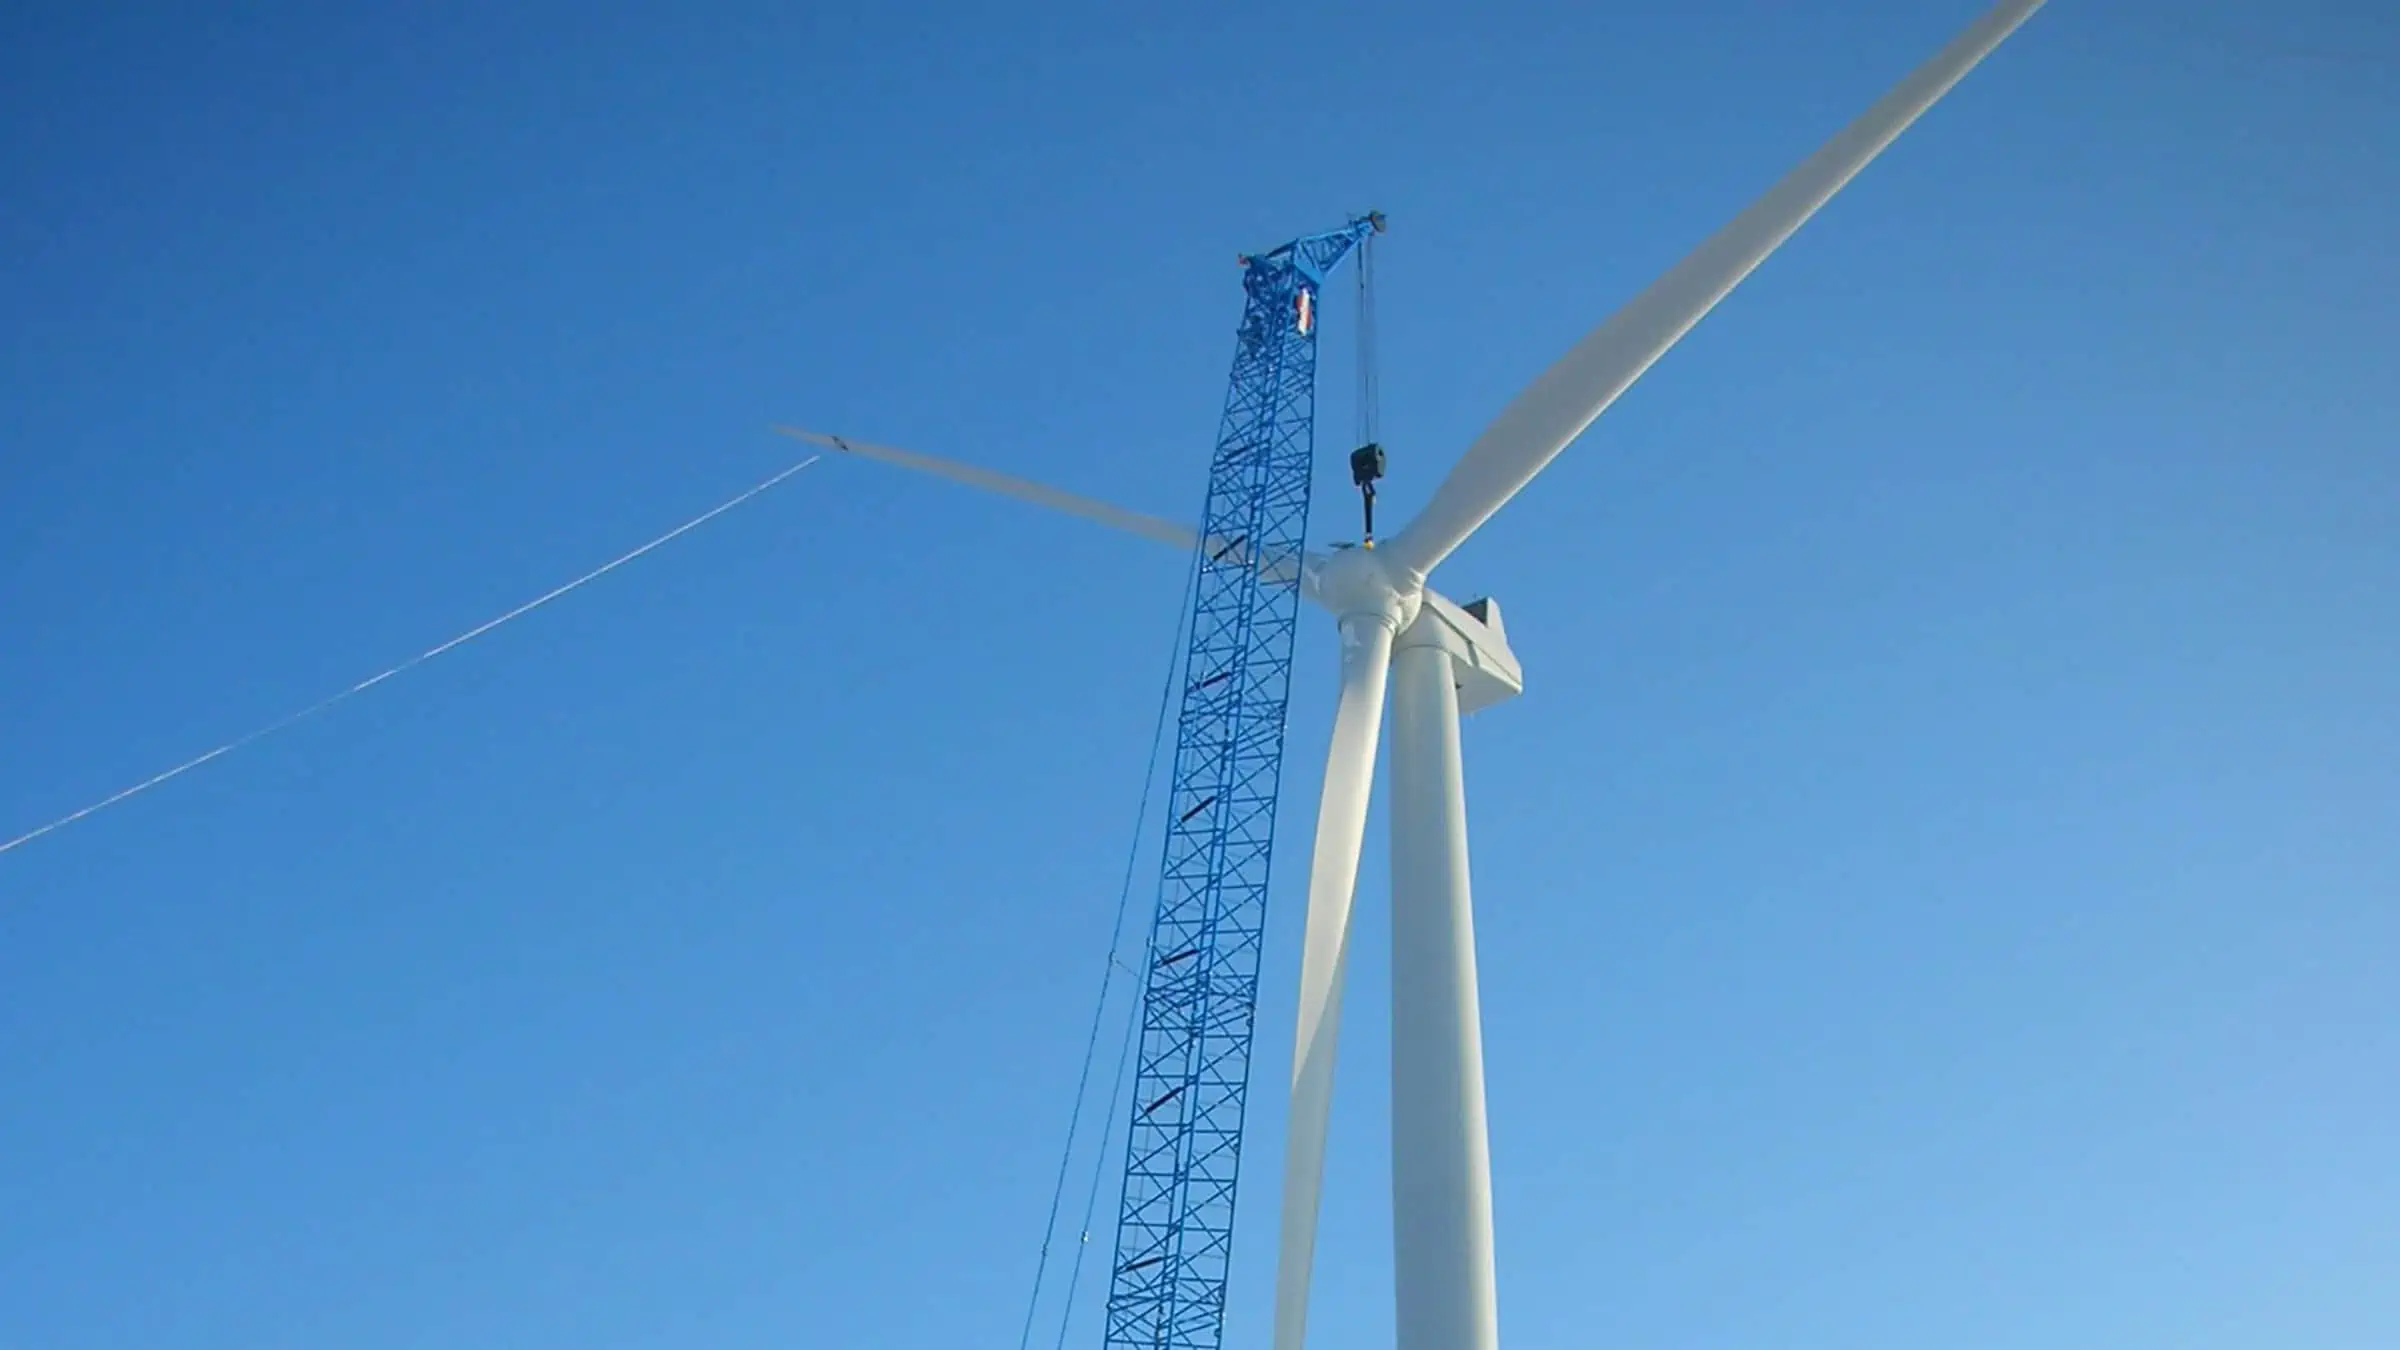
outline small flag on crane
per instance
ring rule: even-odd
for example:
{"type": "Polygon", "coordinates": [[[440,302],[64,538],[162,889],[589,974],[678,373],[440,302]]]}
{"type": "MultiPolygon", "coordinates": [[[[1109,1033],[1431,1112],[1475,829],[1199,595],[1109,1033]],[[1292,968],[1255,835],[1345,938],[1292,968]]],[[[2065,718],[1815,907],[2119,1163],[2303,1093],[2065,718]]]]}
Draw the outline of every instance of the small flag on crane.
{"type": "Polygon", "coordinates": [[[1297,331],[1302,335],[1307,335],[1313,330],[1314,316],[1314,306],[1313,291],[1304,287],[1299,291],[1296,302],[1297,318],[1297,331]]]}

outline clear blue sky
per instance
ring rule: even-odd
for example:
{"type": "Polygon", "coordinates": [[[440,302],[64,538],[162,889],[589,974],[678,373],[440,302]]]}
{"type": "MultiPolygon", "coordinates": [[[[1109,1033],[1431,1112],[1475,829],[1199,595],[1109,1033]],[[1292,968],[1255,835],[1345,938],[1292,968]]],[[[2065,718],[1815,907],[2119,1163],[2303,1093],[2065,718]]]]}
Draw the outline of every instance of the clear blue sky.
{"type": "MultiPolygon", "coordinates": [[[[1445,589],[1502,596],[1530,689],[1468,727],[1506,1337],[1515,1345],[1842,1350],[2400,1345],[2400,467],[2400,13],[2366,0],[2059,0],[1838,200],[1452,564],[1445,589]]],[[[984,461],[1165,514],[1195,511],[1239,300],[1234,255],[1380,207],[1387,497],[1400,519],[1515,388],[1975,14],[1980,0],[1708,5],[749,7],[11,7],[0,30],[0,836],[37,825],[456,633],[730,495],[793,457],[777,419],[984,461]]],[[[1131,822],[1180,579],[1173,555],[871,466],[833,462],[569,600],[206,770],[0,858],[0,1343],[11,1350],[1013,1346],[1131,822]]],[[[1315,1310],[1323,1350],[1389,1344],[1381,816],[1370,843],[1315,1310]]],[[[1331,638],[1304,638],[1231,1344],[1263,1345],[1305,830],[1329,713],[1331,638]]],[[[1341,307],[1327,352],[1326,459],[1349,432],[1341,307]]],[[[1319,537],[1351,525],[1330,464],[1319,537]]]]}

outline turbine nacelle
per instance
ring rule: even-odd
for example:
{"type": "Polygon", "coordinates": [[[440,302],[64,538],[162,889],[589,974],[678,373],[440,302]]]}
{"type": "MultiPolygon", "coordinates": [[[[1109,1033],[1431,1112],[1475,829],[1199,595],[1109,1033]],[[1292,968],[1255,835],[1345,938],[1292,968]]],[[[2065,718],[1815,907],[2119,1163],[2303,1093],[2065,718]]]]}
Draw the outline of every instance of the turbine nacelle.
{"type": "Polygon", "coordinates": [[[1522,669],[1506,638],[1497,601],[1486,597],[1461,605],[1427,589],[1417,618],[1401,630],[1394,646],[1397,653],[1423,647],[1437,648],[1449,657],[1461,716],[1468,715],[1521,695],[1524,688],[1522,669]]]}

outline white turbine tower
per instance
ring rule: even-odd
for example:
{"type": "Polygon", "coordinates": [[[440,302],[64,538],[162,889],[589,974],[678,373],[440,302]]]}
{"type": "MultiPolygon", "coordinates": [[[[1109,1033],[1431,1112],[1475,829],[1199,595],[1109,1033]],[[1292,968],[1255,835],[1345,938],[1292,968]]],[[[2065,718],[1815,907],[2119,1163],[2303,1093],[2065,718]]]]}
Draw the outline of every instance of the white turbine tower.
{"type": "MultiPolygon", "coordinates": [[[[1340,689],[1314,836],[1293,1069],[1275,1312],[1274,1350],[1302,1350],[1353,901],[1387,685],[1392,703],[1392,1142],[1398,1347],[1402,1350],[1496,1350],[1498,1342],[1490,1172],[1460,740],[1461,715],[1520,694],[1523,679],[1492,600],[1457,605],[1429,589],[1429,576],[1753,269],[2044,2],[2004,0],[1575,347],[1512,402],[1466,452],[1416,519],[1382,547],[1351,548],[1300,560],[1304,594],[1335,617],[1341,641],[1340,689]]],[[[786,433],[848,453],[937,474],[1185,548],[1200,542],[1189,528],[972,466],[787,427],[786,433]]],[[[1288,569],[1293,559],[1260,558],[1261,568],[1288,569]]]]}

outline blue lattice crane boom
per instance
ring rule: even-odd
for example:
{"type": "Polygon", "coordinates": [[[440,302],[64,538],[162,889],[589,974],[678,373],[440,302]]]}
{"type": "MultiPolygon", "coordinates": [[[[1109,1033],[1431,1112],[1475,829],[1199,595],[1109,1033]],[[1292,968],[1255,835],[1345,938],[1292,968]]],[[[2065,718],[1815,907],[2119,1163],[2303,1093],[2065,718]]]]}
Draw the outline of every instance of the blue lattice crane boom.
{"type": "Polygon", "coordinates": [[[1144,980],[1124,1180],[1103,1343],[1111,1350],[1217,1350],[1221,1341],[1300,583],[1297,568],[1260,564],[1302,555],[1312,487],[1317,339],[1321,287],[1333,268],[1384,226],[1373,213],[1243,260],[1245,304],[1201,522],[1159,888],[1144,980]]]}

